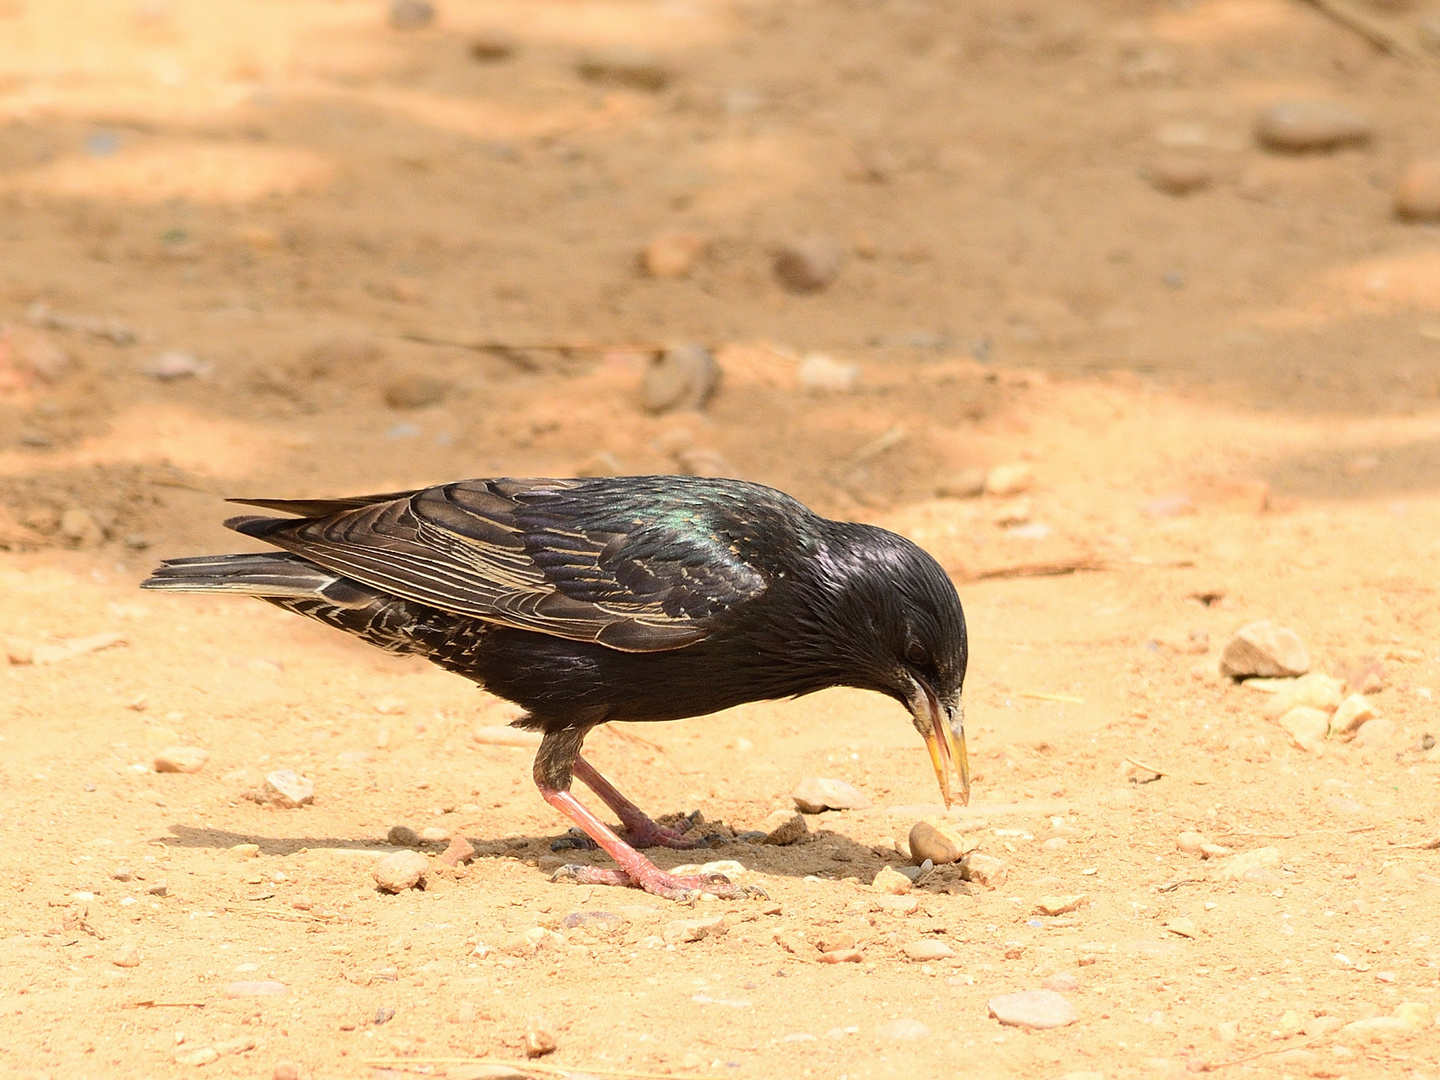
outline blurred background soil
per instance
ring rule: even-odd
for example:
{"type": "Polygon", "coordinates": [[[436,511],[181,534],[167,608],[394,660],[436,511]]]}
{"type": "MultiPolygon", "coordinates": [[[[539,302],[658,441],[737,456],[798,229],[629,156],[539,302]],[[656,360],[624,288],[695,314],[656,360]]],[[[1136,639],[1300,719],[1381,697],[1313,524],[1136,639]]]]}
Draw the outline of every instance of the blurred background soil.
{"type": "Polygon", "coordinates": [[[1440,851],[1440,715],[1440,9],[1424,0],[1086,0],[206,0],[0,0],[0,640],[0,1065],[27,1076],[489,1076],[466,1058],[523,1059],[528,1028],[559,1043],[533,1065],[595,1075],[1133,1077],[1214,1070],[1264,1076],[1440,1076],[1440,851]],[[142,595],[134,587],[158,558],[249,546],[223,529],[224,496],[342,496],[479,476],[636,472],[733,475],[782,487],[821,511],[898,528],[937,554],[959,585],[973,633],[968,700],[976,805],[951,817],[1007,868],[993,888],[938,867],[897,906],[870,886],[919,817],[941,813],[923,751],[894,704],[845,691],[591,739],[596,763],[655,814],[696,809],[726,834],[761,828],[805,775],[850,780],[873,805],[811,817],[807,843],[716,847],[775,901],[675,908],[638,893],[548,883],[562,824],[532,790],[528,753],[472,738],[514,713],[455,677],[377,652],[252,601],[142,595]],[[1220,648],[1256,618],[1294,628],[1320,671],[1365,691],[1382,722],[1368,737],[1307,745],[1265,713],[1271,696],[1218,676],[1220,648]],[[399,897],[376,892],[370,869],[395,824],[471,838],[479,857],[399,897]],[[1062,987],[1079,1019],[1053,1031],[1000,1026],[988,1000],[1045,983],[1062,987]],[[1176,848],[1186,830],[1240,853],[1276,848],[1249,877],[1176,848]],[[253,797],[276,767],[314,780],[315,804],[283,811],[253,797]],[[198,773],[155,773],[155,754],[176,743],[209,751],[198,773]],[[725,914],[694,941],[673,921],[725,914]],[[1081,897],[1055,917],[1041,900],[1081,897]]]}

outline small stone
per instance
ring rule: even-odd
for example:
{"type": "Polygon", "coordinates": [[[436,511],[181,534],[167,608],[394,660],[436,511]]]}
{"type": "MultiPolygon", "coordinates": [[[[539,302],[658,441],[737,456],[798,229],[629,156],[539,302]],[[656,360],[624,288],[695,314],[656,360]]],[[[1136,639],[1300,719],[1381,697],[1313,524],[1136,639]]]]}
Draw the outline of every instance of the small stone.
{"type": "Polygon", "coordinates": [[[872,900],[871,906],[876,910],[899,915],[910,915],[919,910],[919,899],[913,896],[903,895],[882,895],[872,900]]]}
{"type": "Polygon", "coordinates": [[[948,944],[935,938],[924,938],[905,944],[902,950],[908,959],[915,961],[929,961],[948,958],[955,955],[954,951],[948,944]]]}
{"type": "Polygon", "coordinates": [[[1056,916],[1074,911],[1086,903],[1088,899],[1088,894],[1072,894],[1057,896],[1043,896],[1036,902],[1035,913],[1050,916],[1056,916]]]}
{"type": "Polygon", "coordinates": [[[1057,972],[1046,977],[1041,984],[1043,989],[1059,993],[1072,992],[1079,990],[1079,981],[1074,975],[1067,972],[1057,972]]]}
{"type": "Polygon", "coordinates": [[[936,486],[936,496],[943,498],[968,499],[978,497],[984,493],[986,485],[987,475],[986,471],[978,468],[968,468],[941,480],[936,486]]]}
{"type": "Polygon", "coordinates": [[[879,1026],[876,1030],[877,1037],[884,1042],[909,1042],[928,1039],[932,1030],[923,1022],[910,1018],[900,1018],[879,1026]]]}
{"type": "Polygon", "coordinates": [[[420,831],[420,837],[423,842],[431,843],[448,842],[450,833],[446,829],[436,826],[431,826],[425,828],[420,831]]]}
{"type": "Polygon", "coordinates": [[[291,769],[271,771],[265,778],[265,793],[270,802],[283,808],[297,808],[314,802],[314,782],[291,769]]]}
{"type": "Polygon", "coordinates": [[[514,40],[500,30],[490,29],[481,32],[471,38],[468,49],[471,59],[483,63],[493,63],[509,59],[515,54],[516,48],[514,40]]]}
{"type": "Polygon", "coordinates": [[[551,1027],[543,1019],[533,1018],[528,1022],[524,1038],[525,1054],[527,1058],[538,1058],[553,1052],[558,1048],[558,1041],[551,1027]]]}
{"type": "Polygon", "coordinates": [[[1367,143],[1373,135],[1372,125],[1365,116],[1343,105],[1321,101],[1291,101],[1274,104],[1261,114],[1257,124],[1257,134],[1261,143],[1268,149],[1295,153],[1333,150],[1343,147],[1367,143]]]}
{"type": "Polygon", "coordinates": [[[1280,718],[1279,724],[1290,736],[1296,747],[1318,754],[1323,752],[1323,742],[1328,732],[1330,724],[1330,716],[1322,710],[1301,706],[1290,710],[1280,718]]]}
{"type": "Polygon", "coordinates": [[[125,882],[132,880],[134,873],[130,866],[122,864],[113,869],[109,876],[114,880],[125,882]]]}
{"type": "Polygon", "coordinates": [[[383,394],[386,405],[395,410],[411,410],[424,408],[441,403],[449,393],[449,385],[442,380],[416,373],[399,376],[387,385],[383,394]]]}
{"type": "Polygon", "coordinates": [[[162,381],[169,382],[187,378],[202,377],[209,374],[210,367],[191,353],[180,351],[167,351],[157,356],[143,368],[143,373],[162,381]]]}
{"type": "Polygon", "coordinates": [[[720,930],[722,919],[721,915],[697,919],[679,919],[668,922],[662,930],[662,937],[667,944],[674,944],[698,941],[720,930]]]}
{"type": "Polygon", "coordinates": [[[258,1043],[253,1036],[239,1036],[234,1038],[216,1042],[213,1047],[220,1056],[225,1056],[247,1052],[255,1048],[258,1043]]]}
{"type": "Polygon", "coordinates": [[[958,861],[968,849],[962,839],[927,821],[919,821],[911,828],[907,841],[912,861],[916,866],[928,859],[935,865],[946,865],[958,861]]]}
{"type": "Polygon", "coordinates": [[[1406,1020],[1395,1016],[1378,1016],[1346,1023],[1341,1030],[1341,1035],[1349,1040],[1370,1043],[1377,1043],[1389,1041],[1406,1036],[1415,1030],[1406,1020]]]}
{"type": "Polygon", "coordinates": [[[1033,468],[1027,463],[1000,464],[989,470],[986,477],[985,490],[988,495],[999,497],[1012,497],[1030,490],[1034,481],[1033,468]]]}
{"type": "Polygon", "coordinates": [[[1145,175],[1155,189],[1171,196],[1183,196],[1208,188],[1213,181],[1213,171],[1207,163],[1191,158],[1174,156],[1161,158],[1152,162],[1145,175]]]}
{"type": "Polygon", "coordinates": [[[231,855],[239,859],[249,859],[258,857],[260,852],[259,845],[254,843],[240,843],[232,846],[228,849],[231,855]]]}
{"type": "Polygon", "coordinates": [[[660,58],[645,51],[620,46],[595,52],[583,57],[577,66],[580,76],[590,81],[657,93],[665,88],[672,79],[672,72],[660,58]]]}
{"type": "Polygon", "coordinates": [[[133,943],[127,941],[120,945],[112,960],[113,965],[122,968],[133,968],[139,966],[142,958],[137,946],[133,943]]]}
{"type": "Polygon", "coordinates": [[[799,842],[808,834],[808,826],[802,814],[785,811],[778,811],[766,817],[764,824],[768,830],[765,834],[763,842],[770,845],[786,846],[799,842]]]}
{"type": "Polygon", "coordinates": [[[680,279],[688,276],[705,253],[707,246],[705,238],[693,232],[676,231],[661,233],[647,244],[641,255],[641,268],[650,276],[663,279],[680,279]]]}
{"type": "Polygon", "coordinates": [[[1261,709],[1266,718],[1277,719],[1296,707],[1306,707],[1333,714],[1341,703],[1344,681],[1317,672],[1311,672],[1287,683],[1261,709]]]}
{"type": "Polygon", "coordinates": [[[105,532],[88,511],[73,507],[62,514],[59,525],[60,534],[66,541],[75,546],[82,547],[96,546],[105,540],[105,532]]]}
{"type": "Polygon", "coordinates": [[[1193,920],[1186,917],[1180,917],[1164,923],[1164,928],[1170,932],[1186,938],[1193,939],[1198,936],[1198,930],[1193,920]]]}
{"type": "Polygon", "coordinates": [[[996,888],[1005,881],[1008,875],[1008,866],[1003,860],[983,853],[975,852],[964,857],[961,863],[961,875],[964,880],[971,881],[987,888],[996,888]]]}
{"type": "Polygon", "coordinates": [[[1281,863],[1281,854],[1278,848],[1272,846],[1252,850],[1232,857],[1220,870],[1221,878],[1227,880],[1251,880],[1256,871],[1273,869],[1281,863]]]}
{"type": "Polygon", "coordinates": [[[1207,843],[1206,837],[1197,832],[1187,831],[1181,833],[1177,839],[1177,850],[1187,854],[1200,854],[1203,846],[1207,843]]]}
{"type": "Polygon", "coordinates": [[[899,896],[909,892],[912,886],[912,880],[892,867],[887,865],[878,872],[873,879],[871,885],[872,890],[888,895],[899,896]]]}
{"type": "Polygon", "coordinates": [[[1338,1030],[1344,1026],[1344,1021],[1338,1017],[1330,1015],[1321,1015],[1303,1019],[1301,1031],[1309,1038],[1321,1038],[1338,1030]]]}
{"type": "Polygon", "coordinates": [[[818,958],[819,962],[828,964],[849,963],[859,963],[864,961],[863,953],[858,948],[846,948],[821,952],[818,958]]]}
{"type": "Polygon", "coordinates": [[[1367,721],[1361,725],[1354,739],[1355,745],[1363,747],[1384,747],[1394,742],[1398,733],[1398,729],[1394,721],[1384,717],[1379,717],[1367,721]]]}
{"type": "Polygon", "coordinates": [[[464,836],[457,834],[450,838],[449,844],[445,851],[438,857],[438,862],[442,865],[453,867],[463,863],[468,863],[473,859],[476,853],[476,849],[464,836]]]}
{"type": "Polygon", "coordinates": [[[435,21],[436,11],[434,4],[428,0],[392,0],[389,13],[389,21],[392,28],[399,30],[409,30],[422,29],[431,25],[435,21]]]}
{"type": "Polygon", "coordinates": [[[379,889],[385,892],[397,894],[412,888],[423,888],[429,864],[427,858],[419,852],[407,850],[386,855],[378,861],[372,873],[379,889]]]}
{"type": "Polygon", "coordinates": [[[257,981],[241,981],[230,983],[223,988],[223,996],[230,998],[238,998],[262,996],[280,996],[288,993],[288,987],[283,983],[272,980],[261,980],[257,981]]]}
{"type": "Polygon", "coordinates": [[[1376,718],[1377,714],[1368,698],[1362,694],[1352,694],[1341,702],[1331,718],[1330,734],[1349,738],[1364,724],[1376,718]]]}
{"type": "Polygon", "coordinates": [[[822,353],[809,353],[801,361],[797,369],[797,378],[802,388],[813,393],[846,393],[854,388],[860,376],[858,365],[839,362],[822,353]]]}
{"type": "Polygon", "coordinates": [[[1200,848],[1200,853],[1203,858],[1210,859],[1228,857],[1233,854],[1233,850],[1227,846],[1211,843],[1203,843],[1200,848]]]}
{"type": "Polygon", "coordinates": [[[1043,849],[1052,851],[1061,850],[1069,846],[1069,840],[1064,837],[1051,837],[1042,842],[1041,847],[1043,849]]]}
{"type": "Polygon", "coordinates": [[[393,826],[388,830],[386,839],[388,844],[400,847],[418,847],[422,842],[418,833],[408,826],[401,824],[393,826]]]}
{"type": "Polygon", "coordinates": [[[173,746],[161,751],[153,760],[153,768],[158,773],[195,773],[201,770],[209,759],[209,752],[201,748],[180,746],[173,746]]]}
{"type": "Polygon", "coordinates": [[[1040,1029],[1058,1028],[1075,1022],[1078,1017],[1072,1005],[1062,996],[1054,991],[1041,989],[1003,995],[990,999],[988,1003],[990,1013],[1003,1025],[1040,1029]]]}
{"type": "Polygon", "coordinates": [[[792,793],[792,798],[800,812],[811,814],[819,813],[829,809],[836,810],[865,809],[871,807],[871,802],[859,789],[848,783],[837,779],[808,777],[802,780],[792,793]]]}
{"type": "Polygon", "coordinates": [[[1395,212],[1400,218],[1412,221],[1440,221],[1440,158],[1413,163],[1407,167],[1397,186],[1395,201],[1395,212]]]}
{"type": "Polygon", "coordinates": [[[176,1050],[175,1055],[176,1063],[183,1066],[199,1067],[209,1064],[217,1060],[220,1056],[216,1049],[208,1046],[198,1048],[176,1050]]]}
{"type": "Polygon", "coordinates": [[[719,380],[720,370],[709,350],[697,344],[680,344],[667,349],[651,363],[645,373],[642,391],[642,406],[648,413],[659,414],[682,408],[700,408],[713,393],[719,380]]]}
{"type": "Polygon", "coordinates": [[[795,241],[782,246],[776,253],[772,269],[777,282],[788,291],[799,294],[813,293],[823,289],[835,279],[841,267],[841,247],[828,237],[816,236],[795,241]]]}
{"type": "Polygon", "coordinates": [[[1220,662],[1220,673],[1232,678],[1295,676],[1306,673],[1310,665],[1308,654],[1303,644],[1294,632],[1267,620],[1261,620],[1247,625],[1238,630],[1225,647],[1220,662]]]}
{"type": "Polygon", "coordinates": [[[147,886],[145,891],[149,895],[161,897],[168,895],[168,885],[166,879],[160,879],[147,886]]]}
{"type": "Polygon", "coordinates": [[[276,1062],[272,1071],[272,1080],[299,1080],[300,1074],[300,1069],[297,1063],[282,1059],[276,1062]]]}

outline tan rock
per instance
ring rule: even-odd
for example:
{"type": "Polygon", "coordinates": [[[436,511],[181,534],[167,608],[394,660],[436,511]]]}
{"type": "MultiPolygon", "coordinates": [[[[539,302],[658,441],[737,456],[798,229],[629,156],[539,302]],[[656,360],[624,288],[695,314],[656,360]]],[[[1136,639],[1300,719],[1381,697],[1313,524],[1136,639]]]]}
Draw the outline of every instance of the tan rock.
{"type": "Polygon", "coordinates": [[[1074,911],[1083,905],[1088,901],[1088,894],[1070,894],[1068,895],[1042,896],[1037,902],[1035,908],[1037,914],[1049,916],[1056,916],[1074,911]]]}
{"type": "Polygon", "coordinates": [[[1280,865],[1281,855],[1279,848],[1271,846],[1245,852],[1231,858],[1220,870],[1221,878],[1227,880],[1247,880],[1247,876],[1259,870],[1269,870],[1280,865]]]}
{"type": "Polygon", "coordinates": [[[1203,846],[1208,842],[1202,833],[1190,831],[1180,833],[1177,839],[1177,850],[1187,854],[1200,854],[1203,846]]]}
{"type": "Polygon", "coordinates": [[[389,893],[400,893],[412,888],[423,888],[429,864],[426,856],[414,850],[403,850],[387,855],[378,861],[372,873],[379,889],[389,893]]]}
{"type": "Polygon", "coordinates": [[[1310,664],[1308,653],[1299,638],[1293,631],[1265,619],[1241,627],[1226,645],[1220,661],[1221,674],[1234,678],[1292,676],[1301,675],[1308,671],[1310,664]]]}
{"type": "Polygon", "coordinates": [[[1323,753],[1323,742],[1329,729],[1330,717],[1322,710],[1301,706],[1290,710],[1280,718],[1279,724],[1290,736],[1296,746],[1317,755],[1323,753]]]}
{"type": "Polygon", "coordinates": [[[802,814],[790,811],[777,811],[767,816],[763,824],[767,831],[764,840],[765,845],[786,846],[799,842],[808,835],[808,826],[802,814]]]}
{"type": "Polygon", "coordinates": [[[1424,1003],[1416,1002],[1404,1002],[1392,1009],[1392,1015],[1411,1026],[1412,1030],[1418,1031],[1431,1026],[1434,1018],[1430,1007],[1424,1003]]]}
{"type": "Polygon", "coordinates": [[[1361,725],[1354,738],[1354,744],[1363,747],[1384,747],[1394,742],[1398,734],[1398,728],[1394,721],[1384,717],[1378,717],[1367,721],[1361,725]]]}
{"type": "Polygon", "coordinates": [[[1340,1033],[1345,1040],[1366,1043],[1380,1043],[1395,1040],[1406,1036],[1417,1030],[1405,1019],[1394,1016],[1379,1016],[1346,1023],[1340,1033]]]}
{"type": "Polygon", "coordinates": [[[1377,714],[1373,706],[1367,697],[1361,694],[1352,694],[1340,703],[1331,720],[1330,734],[1350,738],[1365,723],[1376,718],[1377,714]]]}
{"type": "Polygon", "coordinates": [[[1008,866],[1003,860],[983,853],[975,852],[963,857],[961,864],[962,878],[988,888],[996,888],[1005,881],[1008,875],[1008,866]]]}
{"type": "Polygon", "coordinates": [[[1030,489],[1034,482],[1034,472],[1032,466],[1024,462],[998,465],[992,468],[986,476],[985,489],[987,494],[999,497],[1008,497],[1022,494],[1030,489]]]}
{"type": "Polygon", "coordinates": [[[1257,135],[1261,143],[1269,149],[1294,153],[1328,151],[1369,142],[1373,132],[1372,125],[1365,116],[1346,106],[1326,101],[1289,101],[1275,104],[1262,113],[1257,124],[1257,135]]]}
{"type": "Polygon", "coordinates": [[[1334,1015],[1319,1015],[1303,1020],[1301,1032],[1310,1038],[1319,1038],[1331,1034],[1344,1026],[1344,1021],[1334,1015]]]}
{"type": "Polygon", "coordinates": [[[1440,158],[1412,163],[1403,173],[1397,186],[1395,198],[1395,213],[1401,218],[1413,221],[1440,221],[1440,158]]]}
{"type": "Polygon", "coordinates": [[[895,896],[903,895],[909,892],[912,887],[912,883],[910,879],[887,865],[877,873],[872,881],[871,886],[875,891],[885,894],[895,896]]]}
{"type": "Polygon", "coordinates": [[[1305,707],[1333,713],[1341,703],[1344,681],[1316,672],[1311,672],[1296,679],[1280,689],[1271,700],[1264,705],[1262,712],[1267,718],[1277,719],[1294,708],[1305,707]]]}
{"type": "Polygon", "coordinates": [[[815,236],[788,243],[777,251],[773,265],[773,273],[778,283],[787,291],[804,294],[823,290],[837,275],[841,267],[842,253],[838,244],[828,237],[815,236]]]}
{"type": "Polygon", "coordinates": [[[157,773],[195,773],[203,769],[209,758],[209,752],[201,748],[182,746],[171,746],[157,753],[153,760],[153,767],[157,773]]]}
{"type": "Polygon", "coordinates": [[[688,276],[705,253],[707,243],[704,237],[692,232],[674,231],[659,234],[647,244],[641,255],[641,267],[650,276],[663,279],[678,279],[688,276]]]}
{"type": "Polygon", "coordinates": [[[907,843],[912,863],[919,865],[928,859],[935,865],[946,865],[956,862],[967,852],[977,846],[978,838],[966,837],[940,823],[923,820],[916,823],[909,832],[907,843]]]}

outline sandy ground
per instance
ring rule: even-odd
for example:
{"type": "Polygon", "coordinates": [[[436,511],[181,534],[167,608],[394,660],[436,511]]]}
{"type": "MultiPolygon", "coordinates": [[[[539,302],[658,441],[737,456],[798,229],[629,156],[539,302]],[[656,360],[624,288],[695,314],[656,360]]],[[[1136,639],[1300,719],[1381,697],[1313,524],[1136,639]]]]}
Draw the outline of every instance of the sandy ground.
{"type": "MultiPolygon", "coordinates": [[[[1385,57],[1305,4],[1274,0],[1174,3],[445,0],[432,27],[396,31],[372,0],[0,0],[0,635],[12,660],[0,673],[0,1069],[17,1076],[272,1076],[486,1076],[470,1059],[521,1060],[531,1025],[556,1037],[533,1075],[1130,1077],[1205,1071],[1276,1077],[1440,1077],[1440,851],[1440,715],[1440,234],[1392,216],[1391,189],[1407,161],[1440,153],[1440,72],[1385,57]],[[939,867],[898,911],[869,886],[918,818],[941,813],[924,748],[893,703],[847,690],[591,738],[594,761],[655,815],[701,810],[710,829],[754,830],[807,775],[852,781],[874,805],[812,817],[806,843],[715,847],[772,899],[678,908],[633,891],[549,883],[563,824],[532,789],[528,753],[471,737],[513,714],[458,678],[377,652],[256,602],[136,591],[158,557],[233,549],[223,495],[354,495],[468,476],[718,470],[781,486],[823,511],[896,527],[934,551],[958,581],[973,636],[967,703],[975,800],[950,815],[1009,873],[991,889],[939,867]],[[1267,617],[1296,630],[1319,671],[1370,682],[1374,737],[1304,749],[1264,711],[1272,696],[1219,678],[1218,652],[1240,625],[1267,617]],[[1282,97],[1340,101],[1371,118],[1369,145],[1295,157],[1262,151],[1251,134],[1257,111],[1282,97]],[[651,416],[638,405],[649,345],[681,339],[715,348],[723,381],[706,408],[651,416]],[[471,838],[479,857],[397,897],[376,892],[370,870],[400,824],[471,838]],[[987,1002],[1062,974],[1077,1021],[1048,1032],[999,1026],[987,1002]],[[770,273],[777,245],[827,235],[843,256],[833,283],[807,296],[784,291],[770,273]],[[618,45],[660,58],[659,90],[582,78],[579,61],[618,45]],[[658,280],[636,270],[645,243],[678,229],[705,241],[688,277],[658,280]],[[964,470],[1027,463],[1034,486],[1015,497],[938,498],[964,470]],[[281,767],[314,779],[315,804],[284,811],[246,797],[281,767]],[[1246,877],[1176,848],[1181,831],[1270,861],[1246,877]],[[817,351],[858,374],[848,391],[806,388],[802,359],[817,351]],[[1210,184],[1181,198],[1146,179],[1178,158],[1210,184]],[[177,743],[210,753],[197,774],[155,773],[155,753],[177,743]],[[720,915],[702,940],[677,941],[673,920],[720,915]],[[905,947],[929,938],[954,955],[914,962],[905,947]],[[235,983],[283,983],[276,995],[235,997],[235,983]],[[1073,911],[1039,914],[1050,896],[1083,897],[1073,911]],[[858,962],[823,963],[820,950],[858,949],[858,962]]],[[[1424,5],[1384,4],[1397,25],[1418,26],[1424,5]]]]}

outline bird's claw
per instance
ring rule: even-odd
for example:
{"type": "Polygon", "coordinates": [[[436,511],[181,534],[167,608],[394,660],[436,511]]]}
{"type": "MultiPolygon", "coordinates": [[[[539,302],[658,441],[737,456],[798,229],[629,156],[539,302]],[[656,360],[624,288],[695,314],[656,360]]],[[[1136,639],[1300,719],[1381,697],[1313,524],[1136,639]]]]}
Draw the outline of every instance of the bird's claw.
{"type": "Polygon", "coordinates": [[[723,874],[711,873],[678,877],[652,867],[653,872],[639,871],[633,873],[578,864],[564,864],[552,873],[550,881],[593,885],[597,884],[636,887],[657,896],[677,902],[692,905],[707,893],[721,899],[768,899],[768,893],[756,886],[734,884],[723,874]]]}

